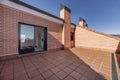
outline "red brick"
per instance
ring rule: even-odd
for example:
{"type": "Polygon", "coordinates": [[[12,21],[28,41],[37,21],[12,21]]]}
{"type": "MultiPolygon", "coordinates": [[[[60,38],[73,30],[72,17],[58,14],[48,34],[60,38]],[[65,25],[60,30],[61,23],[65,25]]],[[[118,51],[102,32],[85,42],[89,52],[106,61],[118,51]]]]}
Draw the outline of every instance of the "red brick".
{"type": "MultiPolygon", "coordinates": [[[[1,38],[0,39],[0,50],[2,54],[0,54],[1,55],[7,55],[18,54],[18,23],[20,22],[24,23],[31,24],[39,26],[43,26],[48,28],[47,44],[48,50],[52,49],[61,48],[62,42],[62,24],[60,24],[53,22],[49,20],[44,19],[40,17],[27,13],[26,13],[22,11],[17,10],[3,5],[2,4],[0,8],[0,12],[4,13],[3,14],[2,17],[3,17],[2,21],[5,21],[3,22],[2,23],[3,23],[2,30],[3,35],[0,33],[1,36],[0,37],[3,37],[1,38]],[[1,40],[2,38],[2,42],[1,44],[1,40]]],[[[1,32],[1,28],[0,26],[0,30],[1,32]]],[[[1,22],[1,21],[0,19],[0,24],[1,22]]],[[[0,16],[1,18],[1,14],[0,16]]],[[[1,24],[0,25],[1,27],[1,24]]]]}
{"type": "Polygon", "coordinates": [[[79,26],[76,27],[75,36],[75,46],[79,46],[84,47],[93,48],[105,50],[112,52],[115,52],[119,43],[119,40],[112,38],[114,37],[109,37],[109,35],[107,35],[94,31],[87,28],[83,28],[79,26]]]}

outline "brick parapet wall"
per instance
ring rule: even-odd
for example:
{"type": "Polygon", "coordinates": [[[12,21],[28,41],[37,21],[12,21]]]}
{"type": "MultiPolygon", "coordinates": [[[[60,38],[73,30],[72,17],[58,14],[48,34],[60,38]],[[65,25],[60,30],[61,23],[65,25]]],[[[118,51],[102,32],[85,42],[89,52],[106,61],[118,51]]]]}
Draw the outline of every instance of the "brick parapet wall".
{"type": "Polygon", "coordinates": [[[117,39],[115,40],[120,40],[120,38],[118,37],[107,34],[100,32],[97,31],[89,28],[88,27],[84,27],[77,25],[77,26],[90,31],[103,35],[107,37],[117,39]]]}
{"type": "Polygon", "coordinates": [[[79,27],[81,26],[77,26],[76,28],[75,35],[75,46],[79,46],[84,47],[93,48],[107,50],[112,52],[116,52],[117,47],[119,44],[119,39],[113,37],[105,34],[94,31],[90,29],[79,27]]]}

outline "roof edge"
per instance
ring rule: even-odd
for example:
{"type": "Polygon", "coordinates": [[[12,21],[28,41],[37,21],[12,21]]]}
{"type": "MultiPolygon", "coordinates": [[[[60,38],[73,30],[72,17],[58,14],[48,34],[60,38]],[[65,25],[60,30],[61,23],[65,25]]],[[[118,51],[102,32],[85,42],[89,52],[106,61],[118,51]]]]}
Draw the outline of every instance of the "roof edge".
{"type": "Polygon", "coordinates": [[[70,23],[75,26],[77,25],[74,23],[70,23]]]}
{"type": "Polygon", "coordinates": [[[47,15],[57,19],[63,21],[65,21],[61,18],[56,16],[45,11],[35,7],[21,1],[17,0],[8,0],[10,1],[18,4],[31,9],[39,12],[47,15]]]}

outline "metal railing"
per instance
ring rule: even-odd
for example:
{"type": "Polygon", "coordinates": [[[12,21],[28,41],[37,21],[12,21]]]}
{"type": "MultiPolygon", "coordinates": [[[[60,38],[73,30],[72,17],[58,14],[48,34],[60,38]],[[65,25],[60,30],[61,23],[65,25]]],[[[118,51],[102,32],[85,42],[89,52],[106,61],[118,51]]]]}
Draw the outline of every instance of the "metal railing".
{"type": "Polygon", "coordinates": [[[119,72],[119,68],[116,56],[113,52],[112,55],[112,80],[120,80],[119,72]]]}

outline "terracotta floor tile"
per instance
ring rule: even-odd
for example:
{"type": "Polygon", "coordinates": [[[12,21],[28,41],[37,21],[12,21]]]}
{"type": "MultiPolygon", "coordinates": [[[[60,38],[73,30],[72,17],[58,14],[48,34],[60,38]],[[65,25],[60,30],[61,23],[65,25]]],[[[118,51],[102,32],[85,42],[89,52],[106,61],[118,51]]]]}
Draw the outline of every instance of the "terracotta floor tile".
{"type": "Polygon", "coordinates": [[[5,63],[0,61],[0,74],[2,70],[2,69],[4,65],[4,64],[5,63]]]}
{"type": "Polygon", "coordinates": [[[60,72],[56,73],[56,76],[63,80],[68,74],[63,71],[58,71],[60,72]]]}
{"type": "Polygon", "coordinates": [[[84,76],[91,80],[95,80],[96,75],[97,73],[90,68],[85,72],[84,76]]]}
{"type": "Polygon", "coordinates": [[[79,80],[80,79],[82,75],[78,73],[75,71],[74,71],[69,75],[71,76],[77,80],[79,80]]]}
{"type": "Polygon", "coordinates": [[[35,70],[31,71],[30,71],[26,74],[28,74],[29,78],[32,78],[40,75],[39,71],[35,70]]]}
{"type": "Polygon", "coordinates": [[[50,64],[46,66],[49,70],[50,69],[56,67],[52,64],[50,64]]]}
{"type": "Polygon", "coordinates": [[[14,67],[14,72],[20,72],[24,71],[24,67],[14,67]]]}
{"type": "Polygon", "coordinates": [[[78,67],[75,71],[81,74],[83,74],[88,70],[83,69],[78,67]]]}
{"type": "Polygon", "coordinates": [[[80,68],[86,70],[87,70],[91,67],[89,66],[85,63],[84,63],[77,68],[80,68]]]}
{"type": "Polygon", "coordinates": [[[73,65],[78,66],[80,65],[80,63],[76,61],[76,62],[73,63],[73,65]]]}
{"type": "Polygon", "coordinates": [[[31,72],[36,70],[35,66],[34,68],[32,67],[27,68],[26,66],[25,70],[26,68],[26,72],[31,72]]]}
{"type": "Polygon", "coordinates": [[[14,76],[14,80],[29,80],[28,76],[23,74],[20,75],[15,77],[14,76]]]}
{"type": "Polygon", "coordinates": [[[54,75],[52,71],[48,70],[48,71],[41,73],[45,79],[47,79],[53,75],[54,75]]]}
{"type": "Polygon", "coordinates": [[[95,80],[106,80],[104,77],[99,74],[97,74],[95,78],[95,80]]]}
{"type": "Polygon", "coordinates": [[[55,67],[50,70],[54,73],[56,73],[60,71],[60,69],[59,68],[55,67]]]}
{"type": "Polygon", "coordinates": [[[108,80],[112,80],[111,77],[112,73],[111,64],[111,54],[107,52],[103,51],[87,49],[79,48],[73,48],[69,50],[68,50],[46,51],[48,52],[41,53],[41,52],[37,54],[28,56],[24,56],[20,58],[4,61],[0,62],[0,80],[104,80],[105,78],[108,80]],[[2,69],[1,67],[2,65],[2,69]]]}
{"type": "Polygon", "coordinates": [[[68,76],[63,80],[76,80],[70,76],[68,76]]]}
{"type": "Polygon", "coordinates": [[[46,80],[61,80],[56,76],[54,75],[52,76],[48,79],[46,80]]]}
{"type": "MultiPolygon", "coordinates": [[[[81,80],[93,80],[88,78],[87,77],[84,76],[79,79],[81,80]]],[[[99,80],[97,79],[92,79],[95,80],[99,80]]]]}
{"type": "Polygon", "coordinates": [[[78,67],[76,65],[70,64],[68,67],[73,70],[74,70],[78,67]]]}
{"type": "Polygon", "coordinates": [[[13,80],[13,74],[9,75],[11,74],[8,75],[0,76],[0,80],[13,80]]]}
{"type": "Polygon", "coordinates": [[[68,74],[70,74],[73,70],[67,67],[64,69],[62,70],[68,74]]]}
{"type": "Polygon", "coordinates": [[[62,70],[66,67],[64,64],[59,64],[57,67],[62,70]]]}
{"type": "Polygon", "coordinates": [[[28,80],[44,80],[44,78],[40,75],[35,77],[34,77],[28,80]]]}
{"type": "Polygon", "coordinates": [[[68,60],[63,62],[62,64],[65,66],[69,66],[71,64],[69,60],[68,58],[68,60]]]}
{"type": "Polygon", "coordinates": [[[42,73],[47,71],[48,70],[44,65],[44,68],[38,68],[39,72],[42,73]]]}
{"type": "Polygon", "coordinates": [[[3,76],[13,74],[13,68],[9,69],[4,69],[2,70],[0,75],[3,76]]]}
{"type": "Polygon", "coordinates": [[[27,76],[26,72],[17,72],[19,73],[14,73],[14,78],[16,79],[22,77],[27,77],[27,76]]]}

